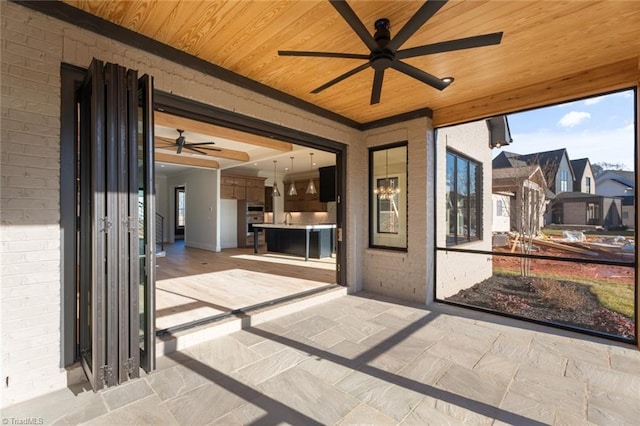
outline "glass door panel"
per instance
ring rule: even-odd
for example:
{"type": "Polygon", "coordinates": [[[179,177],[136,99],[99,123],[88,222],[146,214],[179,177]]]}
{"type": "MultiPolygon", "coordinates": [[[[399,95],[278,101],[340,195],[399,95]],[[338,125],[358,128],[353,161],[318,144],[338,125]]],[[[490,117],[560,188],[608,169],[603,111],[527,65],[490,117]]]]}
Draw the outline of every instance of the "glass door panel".
{"type": "Polygon", "coordinates": [[[140,255],[139,288],[140,301],[139,306],[139,314],[140,322],[138,331],[140,352],[140,365],[147,373],[155,368],[155,224],[155,202],[153,134],[153,78],[147,75],[143,75],[138,82],[138,115],[139,119],[138,134],[138,152],[140,156],[137,161],[138,171],[138,203],[140,216],[139,221],[139,251],[140,255]]]}

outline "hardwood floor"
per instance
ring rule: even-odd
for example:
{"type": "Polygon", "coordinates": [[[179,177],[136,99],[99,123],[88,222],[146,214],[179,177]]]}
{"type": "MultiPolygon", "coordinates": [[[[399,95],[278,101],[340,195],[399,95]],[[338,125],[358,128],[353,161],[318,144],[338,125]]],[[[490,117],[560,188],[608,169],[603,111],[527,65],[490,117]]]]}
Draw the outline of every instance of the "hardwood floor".
{"type": "Polygon", "coordinates": [[[252,248],[228,249],[218,253],[187,247],[181,241],[174,244],[165,245],[166,257],[156,258],[156,329],[161,330],[230,311],[247,307],[330,285],[336,283],[336,269],[335,258],[311,259],[305,262],[303,258],[266,252],[266,248],[262,247],[256,255],[252,248]]]}

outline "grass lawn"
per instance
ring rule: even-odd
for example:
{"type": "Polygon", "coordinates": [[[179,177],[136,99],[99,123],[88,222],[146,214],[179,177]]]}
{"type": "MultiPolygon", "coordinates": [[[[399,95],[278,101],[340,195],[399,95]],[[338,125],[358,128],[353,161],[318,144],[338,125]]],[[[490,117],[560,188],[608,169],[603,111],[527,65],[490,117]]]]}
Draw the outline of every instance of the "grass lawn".
{"type": "MultiPolygon", "coordinates": [[[[634,285],[625,283],[612,279],[594,279],[554,274],[536,273],[535,277],[569,281],[588,286],[590,290],[598,299],[601,305],[606,308],[630,318],[635,318],[634,297],[635,299],[634,285]]],[[[521,276],[518,270],[498,268],[494,268],[493,273],[498,275],[509,276],[521,276]]]]}

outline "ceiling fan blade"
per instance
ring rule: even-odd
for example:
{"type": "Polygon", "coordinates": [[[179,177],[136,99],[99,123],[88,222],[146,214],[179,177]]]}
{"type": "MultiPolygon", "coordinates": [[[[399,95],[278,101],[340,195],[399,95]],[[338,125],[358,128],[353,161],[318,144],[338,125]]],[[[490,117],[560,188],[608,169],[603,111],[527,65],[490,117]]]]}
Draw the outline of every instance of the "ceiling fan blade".
{"type": "Polygon", "coordinates": [[[366,63],[361,65],[345,73],[323,85],[313,90],[311,93],[317,94],[326,89],[355,74],[368,68],[370,63],[366,63]]]}
{"type": "Polygon", "coordinates": [[[445,89],[449,84],[438,78],[428,73],[410,65],[400,61],[397,61],[392,64],[392,68],[393,68],[420,81],[429,85],[439,90],[445,89]]]}
{"type": "Polygon", "coordinates": [[[384,75],[384,70],[376,70],[374,75],[374,79],[372,88],[371,99],[370,104],[373,105],[379,103],[380,101],[382,86],[384,75]]]}
{"type": "Polygon", "coordinates": [[[425,23],[447,3],[447,0],[428,0],[417,11],[397,34],[391,40],[387,45],[387,48],[393,51],[397,50],[403,44],[425,23]]]}
{"type": "Polygon", "coordinates": [[[198,153],[203,155],[207,155],[208,154],[204,151],[198,148],[195,148],[188,145],[185,145],[184,148],[198,153]]]}
{"type": "Polygon", "coordinates": [[[204,150],[215,151],[220,152],[223,150],[220,148],[215,147],[199,146],[203,144],[189,144],[185,147],[193,148],[191,147],[197,146],[197,149],[204,150]]]}
{"type": "Polygon", "coordinates": [[[370,50],[375,50],[378,46],[374,39],[362,22],[348,4],[343,0],[330,0],[330,3],[350,26],[370,50]]]}
{"type": "Polygon", "coordinates": [[[213,141],[208,141],[206,142],[191,142],[184,145],[188,145],[191,146],[204,145],[212,145],[216,143],[213,141]]]}
{"type": "Polygon", "coordinates": [[[503,33],[499,31],[498,33],[494,33],[441,42],[402,50],[397,52],[396,57],[402,59],[419,56],[446,52],[466,49],[500,44],[503,33]]]}
{"type": "Polygon", "coordinates": [[[359,54],[342,53],[332,52],[323,52],[301,51],[278,51],[278,55],[283,56],[315,57],[339,58],[354,59],[369,59],[369,55],[359,54]]]}

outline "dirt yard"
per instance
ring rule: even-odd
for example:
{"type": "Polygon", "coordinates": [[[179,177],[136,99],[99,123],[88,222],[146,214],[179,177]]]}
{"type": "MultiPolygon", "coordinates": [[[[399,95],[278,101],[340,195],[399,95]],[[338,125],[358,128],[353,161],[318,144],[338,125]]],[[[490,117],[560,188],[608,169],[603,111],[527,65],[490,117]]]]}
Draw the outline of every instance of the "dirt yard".
{"type": "MultiPolygon", "coordinates": [[[[524,278],[520,276],[520,258],[493,256],[494,276],[448,298],[448,301],[484,308],[527,318],[578,327],[632,339],[635,335],[635,327],[634,320],[602,306],[598,298],[587,285],[579,283],[580,280],[596,280],[604,283],[611,282],[633,286],[635,281],[635,268],[606,265],[566,262],[538,259],[532,260],[530,277],[524,278]]],[[[559,260],[577,255],[548,248],[541,248],[535,253],[550,256],[557,256],[559,260]]]]}

